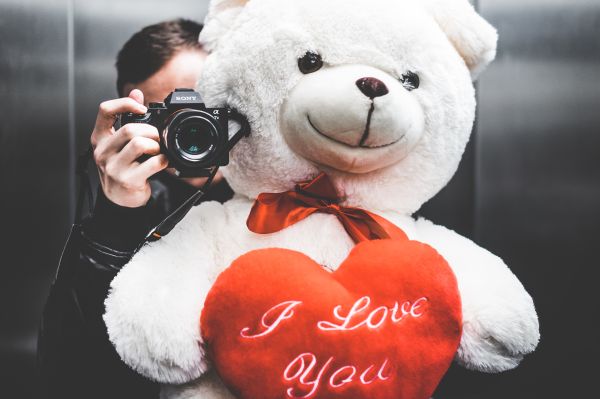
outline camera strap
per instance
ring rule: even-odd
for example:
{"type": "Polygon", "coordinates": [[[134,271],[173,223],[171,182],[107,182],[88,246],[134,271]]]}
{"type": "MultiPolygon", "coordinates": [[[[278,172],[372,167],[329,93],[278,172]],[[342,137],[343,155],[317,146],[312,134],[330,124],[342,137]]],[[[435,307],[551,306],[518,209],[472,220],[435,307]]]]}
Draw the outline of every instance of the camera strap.
{"type": "Polygon", "coordinates": [[[157,225],[151,229],[142,243],[136,248],[135,252],[138,252],[145,243],[156,241],[166,235],[188,214],[192,207],[199,203],[208,190],[219,168],[217,167],[213,167],[207,180],[202,187],[198,190],[183,203],[157,225]]]}
{"type": "Polygon", "coordinates": [[[228,143],[228,152],[232,150],[235,145],[243,138],[249,136],[251,131],[250,125],[248,121],[245,116],[235,110],[230,108],[228,111],[228,116],[232,119],[240,124],[240,128],[230,139],[228,143]]]}

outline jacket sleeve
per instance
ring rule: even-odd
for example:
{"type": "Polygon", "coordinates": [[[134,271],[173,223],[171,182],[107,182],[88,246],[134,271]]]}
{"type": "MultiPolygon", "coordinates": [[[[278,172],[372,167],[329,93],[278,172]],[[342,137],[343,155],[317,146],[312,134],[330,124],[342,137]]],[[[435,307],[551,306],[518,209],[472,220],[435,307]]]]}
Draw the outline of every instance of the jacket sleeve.
{"type": "Polygon", "coordinates": [[[92,217],[73,227],[60,261],[59,268],[43,313],[38,342],[38,367],[40,374],[40,398],[158,398],[159,385],[148,381],[129,368],[121,361],[109,340],[103,319],[104,303],[110,283],[119,270],[132,258],[135,249],[143,240],[152,219],[150,204],[145,207],[132,209],[119,207],[106,199],[100,191],[92,217]]]}

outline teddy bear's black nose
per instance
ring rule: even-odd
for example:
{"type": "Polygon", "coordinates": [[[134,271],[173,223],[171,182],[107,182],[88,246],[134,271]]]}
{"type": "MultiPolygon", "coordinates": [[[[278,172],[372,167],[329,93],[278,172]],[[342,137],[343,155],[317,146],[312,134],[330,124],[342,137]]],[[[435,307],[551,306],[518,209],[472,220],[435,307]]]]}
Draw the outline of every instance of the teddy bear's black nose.
{"type": "Polygon", "coordinates": [[[388,89],[384,83],[378,79],[373,77],[367,77],[359,79],[355,82],[357,86],[363,94],[372,99],[374,98],[383,96],[389,93],[388,89]]]}

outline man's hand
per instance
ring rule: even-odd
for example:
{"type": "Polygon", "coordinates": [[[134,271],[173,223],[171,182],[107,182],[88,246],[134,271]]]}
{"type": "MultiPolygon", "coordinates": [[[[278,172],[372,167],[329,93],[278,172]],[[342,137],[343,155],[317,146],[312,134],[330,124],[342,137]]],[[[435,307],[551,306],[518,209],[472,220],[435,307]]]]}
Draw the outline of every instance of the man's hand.
{"type": "Polygon", "coordinates": [[[100,104],[96,123],[91,136],[91,143],[94,150],[94,159],[99,171],[101,186],[106,197],[114,203],[121,206],[133,208],[143,206],[147,203],[151,195],[151,189],[148,181],[149,177],[166,168],[168,164],[166,156],[160,153],[159,134],[156,128],[147,124],[128,124],[115,131],[113,125],[119,114],[127,112],[142,114],[147,110],[143,103],[143,93],[136,89],[131,91],[128,97],[107,101],[100,104]],[[136,160],[146,153],[150,158],[141,163],[136,160]]]}

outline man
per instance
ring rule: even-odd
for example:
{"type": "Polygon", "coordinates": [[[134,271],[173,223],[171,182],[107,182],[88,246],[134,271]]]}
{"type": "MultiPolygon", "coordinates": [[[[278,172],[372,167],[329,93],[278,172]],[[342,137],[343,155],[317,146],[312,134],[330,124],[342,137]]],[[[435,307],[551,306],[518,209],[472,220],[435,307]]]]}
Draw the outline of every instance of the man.
{"type": "MultiPolygon", "coordinates": [[[[116,130],[112,127],[118,115],[125,112],[145,113],[147,103],[161,101],[176,88],[194,87],[205,55],[197,39],[202,26],[191,21],[179,19],[146,27],[132,37],[120,51],[117,60],[117,88],[121,98],[104,102],[100,106],[91,141],[100,178],[100,185],[94,211],[82,224],[74,226],[62,256],[58,272],[45,308],[39,335],[38,362],[41,375],[41,398],[158,398],[158,385],[143,378],[122,363],[108,339],[102,315],[110,281],[131,258],[135,249],[141,244],[149,230],[192,194],[205,179],[180,180],[166,172],[167,159],[160,151],[158,130],[147,124],[128,124],[116,130]],[[148,156],[142,163],[137,160],[144,154],[148,156]]],[[[225,201],[233,193],[222,179],[212,187],[210,198],[225,201]]]]}

